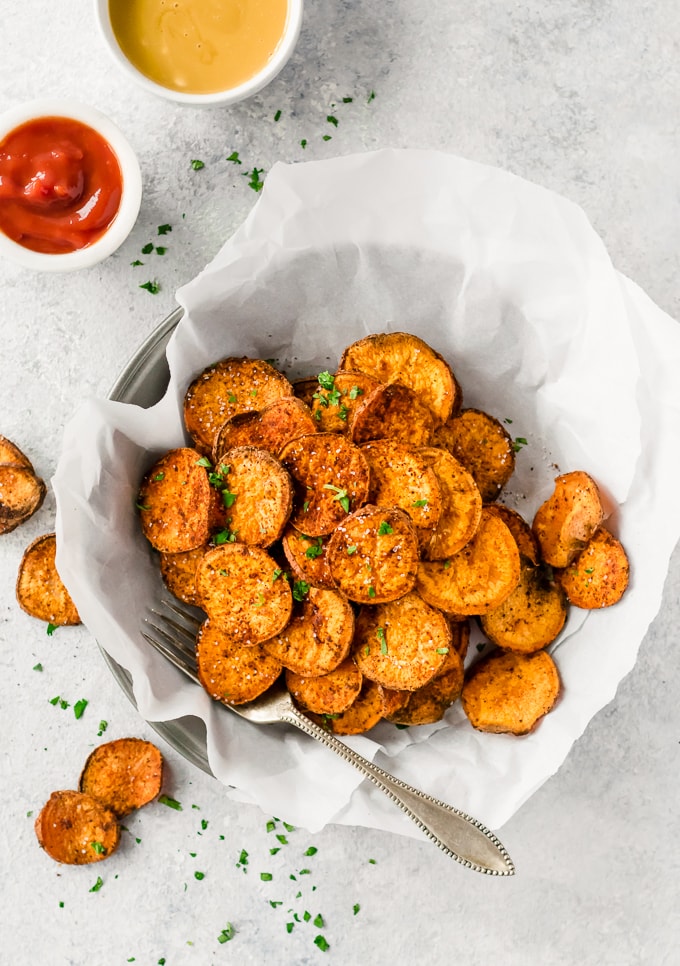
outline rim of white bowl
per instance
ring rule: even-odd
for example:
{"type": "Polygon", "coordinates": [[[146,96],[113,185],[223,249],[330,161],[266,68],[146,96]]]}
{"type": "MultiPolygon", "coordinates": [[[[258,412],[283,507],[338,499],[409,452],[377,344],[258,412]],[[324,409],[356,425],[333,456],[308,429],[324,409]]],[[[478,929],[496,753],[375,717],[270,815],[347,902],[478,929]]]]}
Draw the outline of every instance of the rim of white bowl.
{"type": "Polygon", "coordinates": [[[18,105],[0,114],[0,142],[14,130],[27,122],[45,117],[61,117],[76,120],[95,130],[109,143],[119,162],[123,183],[120,205],[113,221],[98,240],[83,248],[71,252],[55,254],[36,252],[19,244],[0,231],[0,255],[4,255],[26,267],[42,271],[67,272],[95,265],[116,251],[128,236],[138,217],[142,196],[142,180],[140,167],[136,154],[118,126],[99,110],[88,105],[68,99],[41,98],[18,105]]]}
{"type": "Polygon", "coordinates": [[[94,0],[95,14],[100,34],[113,60],[131,79],[148,92],[177,103],[198,106],[227,106],[241,101],[259,92],[275,78],[289,60],[297,44],[302,25],[304,0],[288,0],[288,14],[283,35],[273,55],[264,67],[248,81],[227,90],[208,93],[191,93],[176,91],[153,81],[132,64],[119,45],[112,28],[109,13],[109,0],[94,0]]]}

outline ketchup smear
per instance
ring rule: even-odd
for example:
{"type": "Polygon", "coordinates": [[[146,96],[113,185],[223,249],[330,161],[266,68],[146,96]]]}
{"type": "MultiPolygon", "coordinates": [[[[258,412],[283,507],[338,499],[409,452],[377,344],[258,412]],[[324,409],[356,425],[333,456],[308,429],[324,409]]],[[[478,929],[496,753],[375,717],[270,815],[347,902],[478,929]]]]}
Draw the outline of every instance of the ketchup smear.
{"type": "Polygon", "coordinates": [[[63,254],[84,248],[100,238],[114,219],[120,206],[123,182],[119,162],[112,148],[99,133],[84,123],[66,117],[42,117],[25,123],[11,131],[0,143],[0,230],[11,239],[26,248],[40,253],[63,254]]]}

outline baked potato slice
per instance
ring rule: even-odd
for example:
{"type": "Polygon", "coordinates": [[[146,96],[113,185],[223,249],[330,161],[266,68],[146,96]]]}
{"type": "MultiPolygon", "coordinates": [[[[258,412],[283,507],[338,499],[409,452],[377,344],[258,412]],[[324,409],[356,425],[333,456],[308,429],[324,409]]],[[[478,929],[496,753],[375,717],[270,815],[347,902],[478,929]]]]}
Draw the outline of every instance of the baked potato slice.
{"type": "Polygon", "coordinates": [[[396,599],[411,590],[415,582],[419,559],[418,540],[409,516],[397,507],[387,508],[366,505],[347,517],[336,528],[329,540],[327,554],[328,565],[335,585],[352,601],[365,604],[376,604],[396,599]]]}
{"type": "Polygon", "coordinates": [[[91,796],[110,809],[120,818],[149,803],[160,793],[163,775],[163,758],[159,750],[152,742],[129,736],[99,745],[88,757],[80,777],[79,790],[91,796]]]}
{"type": "Polygon", "coordinates": [[[506,523],[516,541],[520,554],[536,566],[540,563],[540,549],[536,538],[529,523],[523,518],[519,512],[501,503],[492,503],[487,506],[488,511],[497,515],[506,523]]]}
{"type": "Polygon", "coordinates": [[[446,613],[458,616],[481,615],[499,606],[510,594],[519,582],[520,572],[520,560],[516,542],[510,531],[500,518],[483,510],[479,526],[474,536],[459,553],[445,561],[420,561],[415,587],[426,602],[446,613]]]}
{"type": "Polygon", "coordinates": [[[450,367],[443,357],[421,339],[408,333],[398,332],[370,335],[353,343],[345,349],[341,357],[339,369],[363,371],[382,384],[399,383],[414,391],[434,414],[437,421],[443,423],[459,405],[458,398],[459,389],[450,367]]]}
{"type": "Polygon", "coordinates": [[[219,429],[213,451],[213,457],[216,464],[224,460],[225,451],[236,446],[255,446],[266,450],[276,458],[288,442],[299,436],[317,432],[318,426],[308,406],[295,396],[283,396],[260,410],[236,414],[228,419],[219,429]]]}
{"type": "Polygon", "coordinates": [[[511,477],[515,466],[515,453],[513,441],[499,420],[485,412],[472,408],[464,409],[435,432],[434,445],[447,449],[470,472],[478,486],[484,503],[494,502],[511,477]]]}
{"type": "Polygon", "coordinates": [[[6,437],[0,434],[0,464],[10,464],[23,467],[34,473],[34,468],[30,460],[16,444],[6,437]]]}
{"type": "Polygon", "coordinates": [[[279,461],[266,450],[251,446],[237,446],[222,452],[220,460],[211,476],[225,507],[227,529],[240,542],[250,546],[269,547],[281,537],[291,515],[293,502],[293,486],[291,478],[279,461]]]}
{"type": "Polygon", "coordinates": [[[158,460],[146,474],[140,488],[137,505],[140,513],[142,531],[147,539],[156,550],[167,553],[176,553],[194,549],[208,542],[215,522],[215,494],[210,485],[207,470],[209,463],[195,448],[181,447],[171,450],[158,460]]]}
{"type": "Polygon", "coordinates": [[[273,657],[267,653],[262,645],[248,646],[234,641],[209,619],[200,626],[196,642],[196,656],[198,675],[201,684],[210,697],[226,705],[240,705],[256,699],[273,685],[280,676],[282,669],[281,664],[273,657]]]}
{"type": "Polygon", "coordinates": [[[116,815],[113,811],[91,796],[79,791],[65,790],[53,792],[37,816],[34,827],[39,844],[48,855],[56,861],[65,864],[83,865],[101,861],[113,854],[118,846],[120,838],[120,826],[116,815]]]}
{"type": "Polygon", "coordinates": [[[374,681],[389,689],[415,691],[430,681],[441,668],[449,652],[453,650],[451,631],[443,614],[430,606],[414,591],[395,600],[372,607],[362,607],[357,616],[352,655],[364,678],[374,681]]]}
{"type": "Polygon", "coordinates": [[[386,507],[393,506],[398,507],[408,514],[417,530],[421,545],[426,545],[441,517],[443,502],[440,484],[434,469],[419,451],[392,440],[378,440],[363,445],[361,449],[370,467],[370,481],[369,501],[373,504],[386,507]]]}
{"type": "Polygon", "coordinates": [[[345,435],[349,434],[355,413],[365,400],[380,384],[370,376],[364,373],[340,370],[333,375],[329,372],[320,373],[311,395],[311,405],[313,416],[317,423],[319,430],[323,432],[335,432],[345,435]]]}
{"type": "Polygon", "coordinates": [[[160,553],[159,558],[161,575],[167,589],[177,598],[190,605],[197,605],[195,577],[198,564],[204,553],[210,548],[210,544],[205,544],[191,550],[178,553],[160,553]]]}
{"type": "Polygon", "coordinates": [[[555,582],[549,580],[544,569],[534,566],[527,558],[522,558],[519,583],[502,604],[480,617],[482,630],[492,643],[503,649],[531,653],[544,648],[556,638],[563,628],[567,615],[567,600],[564,592],[555,582]]]}
{"type": "Polygon", "coordinates": [[[364,680],[359,695],[346,710],[338,714],[317,716],[309,712],[310,717],[337,735],[352,735],[366,733],[382,719],[385,707],[383,689],[380,685],[368,680],[364,680]]]}
{"type": "Polygon", "coordinates": [[[292,385],[276,368],[264,360],[245,357],[229,357],[208,366],[192,381],[185,395],[183,409],[185,426],[197,449],[206,456],[212,454],[219,429],[231,417],[238,413],[260,410],[278,398],[293,395],[292,385]]]}
{"type": "Polygon", "coordinates": [[[482,499],[481,494],[471,474],[447,451],[439,448],[430,447],[421,449],[419,453],[433,469],[439,483],[442,497],[442,511],[432,534],[424,549],[425,556],[431,560],[447,558],[454,555],[467,544],[476,531],[481,518],[482,508],[482,499]]]}
{"type": "Polygon", "coordinates": [[[464,668],[462,658],[453,647],[449,652],[450,658],[446,663],[447,670],[439,672],[433,679],[417,690],[410,693],[407,701],[403,707],[385,715],[385,719],[397,724],[411,726],[431,724],[441,720],[447,710],[461,696],[464,680],[464,668]]]}
{"type": "Polygon", "coordinates": [[[611,606],[619,601],[627,588],[629,580],[629,562],[625,551],[620,541],[604,527],[600,527],[566,569],[556,572],[556,578],[571,604],[584,609],[598,609],[611,606]]]}
{"type": "Polygon", "coordinates": [[[538,509],[534,517],[532,528],[539,545],[542,559],[551,566],[558,568],[566,568],[586,545],[602,522],[604,514],[598,487],[593,478],[583,471],[575,471],[556,477],[553,493],[538,509]]]}
{"type": "Polygon", "coordinates": [[[42,505],[46,492],[46,486],[43,480],[34,474],[33,469],[18,463],[0,463],[0,534],[10,532],[33,515],[42,505]]]}
{"type": "Polygon", "coordinates": [[[428,446],[432,441],[436,424],[435,416],[414,390],[397,383],[386,385],[380,385],[372,391],[356,409],[351,422],[350,433],[352,440],[359,445],[374,439],[395,439],[412,446],[428,446]]]}
{"type": "Polygon", "coordinates": [[[367,500],[370,476],[368,465],[362,451],[345,437],[332,433],[317,433],[299,437],[287,444],[280,456],[281,462],[292,476],[294,485],[294,502],[291,523],[301,532],[313,537],[323,536],[329,533],[351,512],[363,505],[367,500]]]}
{"type": "Polygon", "coordinates": [[[346,598],[336,590],[304,586],[303,599],[287,626],[263,644],[265,651],[276,659],[287,669],[303,677],[324,676],[334,670],[348,656],[354,631],[354,613],[346,598]]]}
{"type": "Polygon", "coordinates": [[[346,658],[333,670],[326,675],[309,677],[301,675],[289,670],[285,672],[286,686],[297,705],[303,710],[321,715],[334,715],[345,711],[359,695],[363,680],[361,673],[352,658],[346,658]]]}
{"type": "Polygon", "coordinates": [[[561,685],[557,667],[547,651],[542,650],[529,654],[497,650],[471,667],[462,690],[461,699],[464,712],[475,729],[485,732],[526,735],[534,729],[542,717],[554,707],[560,693],[561,685]]]}
{"type": "Polygon", "coordinates": [[[31,616],[57,626],[76,625],[81,622],[76,606],[61,579],[56,568],[56,537],[53,532],[37,537],[24,551],[18,573],[16,588],[16,597],[20,607],[31,616]]]}
{"type": "Polygon", "coordinates": [[[234,542],[212,547],[201,557],[196,570],[196,596],[198,604],[207,614],[216,633],[221,632],[232,643],[252,647],[278,634],[288,623],[292,610],[292,592],[275,560],[263,549],[234,542]]]}
{"type": "Polygon", "coordinates": [[[320,536],[314,538],[302,533],[289,524],[283,535],[282,542],[282,548],[294,579],[308,583],[310,586],[335,589],[327,558],[328,538],[320,536]]]}

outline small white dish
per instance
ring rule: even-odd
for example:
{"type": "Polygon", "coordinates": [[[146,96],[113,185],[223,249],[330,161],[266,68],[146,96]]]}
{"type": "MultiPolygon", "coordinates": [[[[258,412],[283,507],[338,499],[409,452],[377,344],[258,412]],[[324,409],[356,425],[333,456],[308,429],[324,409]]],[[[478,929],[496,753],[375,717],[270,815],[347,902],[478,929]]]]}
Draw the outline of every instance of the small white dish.
{"type": "Polygon", "coordinates": [[[261,90],[274,79],[290,59],[299,38],[303,14],[303,0],[288,0],[288,11],[284,31],[273,54],[264,67],[246,81],[236,86],[210,93],[191,93],[174,89],[158,83],[147,76],[133,64],[121,47],[115,35],[111,21],[109,0],[94,0],[95,13],[101,36],[115,62],[127,75],[148,92],[181,104],[199,106],[230,105],[250,97],[261,90]]]}
{"type": "Polygon", "coordinates": [[[140,209],[142,193],[142,180],[138,160],[132,148],[118,127],[106,116],[94,108],[71,100],[46,98],[32,101],[12,108],[0,116],[0,143],[18,128],[29,122],[43,118],[63,118],[75,120],[97,132],[110,146],[118,161],[122,178],[122,192],[119,206],[113,219],[98,239],[81,248],[63,253],[48,253],[36,251],[13,240],[0,229],[0,253],[26,267],[43,272],[68,272],[93,266],[112,254],[126,239],[135,223],[140,209]]]}

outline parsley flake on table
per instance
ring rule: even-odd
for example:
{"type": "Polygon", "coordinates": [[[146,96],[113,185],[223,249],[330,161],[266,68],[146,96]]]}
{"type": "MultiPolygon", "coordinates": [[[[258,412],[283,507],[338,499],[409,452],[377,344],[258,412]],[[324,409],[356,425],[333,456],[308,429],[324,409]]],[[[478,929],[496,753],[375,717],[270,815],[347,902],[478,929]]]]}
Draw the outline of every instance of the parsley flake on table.
{"type": "Polygon", "coordinates": [[[35,671],[38,671],[42,672],[43,670],[43,665],[40,663],[35,664],[32,669],[35,671]]]}
{"type": "Polygon", "coordinates": [[[158,226],[157,231],[158,235],[165,235],[172,231],[172,226],[168,224],[165,224],[158,226]]]}
{"type": "Polygon", "coordinates": [[[277,122],[279,121],[282,115],[282,114],[281,110],[277,110],[274,116],[274,121],[277,122]]]}
{"type": "Polygon", "coordinates": [[[226,159],[226,160],[235,164],[242,164],[242,162],[237,151],[233,151],[226,159]]]}
{"type": "Polygon", "coordinates": [[[96,892],[100,890],[104,884],[102,879],[99,875],[94,885],[90,888],[89,892],[96,892]]]}
{"type": "Polygon", "coordinates": [[[203,161],[196,159],[190,160],[190,165],[193,170],[199,170],[204,169],[205,165],[203,161]]]}
{"type": "Polygon", "coordinates": [[[58,625],[52,623],[48,623],[46,629],[46,633],[48,636],[52,636],[55,630],[57,629],[58,625]]]}
{"type": "Polygon", "coordinates": [[[163,804],[175,810],[182,811],[182,805],[176,800],[164,794],[158,797],[159,803],[163,804]]]}
{"type": "Polygon", "coordinates": [[[326,121],[336,127],[338,126],[338,119],[333,115],[329,115],[326,117],[326,121]]]}
{"type": "Polygon", "coordinates": [[[323,935],[319,934],[319,935],[315,937],[314,942],[317,947],[323,951],[327,951],[330,947],[330,945],[327,941],[323,935]]]}
{"type": "Polygon", "coordinates": [[[132,267],[143,266],[144,264],[145,263],[138,259],[136,259],[130,263],[132,267]]]}
{"type": "Polygon", "coordinates": [[[157,294],[160,290],[160,284],[155,280],[150,280],[138,286],[152,294],[157,294]]]}
{"type": "Polygon", "coordinates": [[[154,245],[151,241],[143,246],[141,250],[142,254],[149,254],[153,251],[154,247],[154,245]]]}
{"type": "Polygon", "coordinates": [[[218,936],[217,939],[219,943],[223,944],[229,941],[233,938],[234,934],[234,929],[231,923],[227,923],[227,925],[221,932],[218,936]]]}
{"type": "Polygon", "coordinates": [[[74,708],[74,714],[77,720],[81,718],[88,704],[88,699],[80,699],[75,703],[74,708]]]}
{"type": "Polygon", "coordinates": [[[307,139],[301,139],[300,144],[300,145],[304,150],[306,147],[308,142],[307,139]]]}
{"type": "Polygon", "coordinates": [[[248,186],[252,189],[257,192],[261,191],[264,183],[260,176],[264,171],[264,169],[259,169],[254,166],[251,172],[244,172],[242,176],[249,178],[248,186]]]}
{"type": "Polygon", "coordinates": [[[513,442],[513,451],[517,452],[524,446],[528,445],[527,439],[523,437],[517,437],[513,442]]]}

